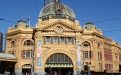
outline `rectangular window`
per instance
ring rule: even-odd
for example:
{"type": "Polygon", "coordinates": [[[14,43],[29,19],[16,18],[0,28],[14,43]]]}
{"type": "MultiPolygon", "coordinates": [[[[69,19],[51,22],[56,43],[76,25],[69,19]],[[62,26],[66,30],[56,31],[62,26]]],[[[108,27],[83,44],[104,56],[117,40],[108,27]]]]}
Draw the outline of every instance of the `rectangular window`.
{"type": "Polygon", "coordinates": [[[98,68],[100,71],[100,63],[98,63],[98,68]]]}
{"type": "Polygon", "coordinates": [[[65,42],[65,38],[63,37],[61,37],[61,42],[65,42]]]}
{"type": "Polygon", "coordinates": [[[70,37],[68,37],[68,43],[71,43],[72,42],[72,38],[70,37]]]}
{"type": "Polygon", "coordinates": [[[57,42],[58,41],[58,37],[54,36],[53,38],[53,42],[57,42]]]}
{"type": "Polygon", "coordinates": [[[88,52],[89,51],[84,51],[84,58],[88,58],[89,57],[88,52]]]}
{"type": "Polygon", "coordinates": [[[98,52],[98,61],[100,58],[100,52],[98,52]]]}
{"type": "Polygon", "coordinates": [[[46,37],[46,42],[50,42],[51,41],[51,37],[49,36],[46,37]]]}
{"type": "Polygon", "coordinates": [[[98,66],[99,70],[102,70],[102,63],[98,63],[98,66]]]}
{"type": "Polygon", "coordinates": [[[25,54],[26,58],[31,58],[31,54],[30,50],[26,50],[26,56],[25,54]]]}

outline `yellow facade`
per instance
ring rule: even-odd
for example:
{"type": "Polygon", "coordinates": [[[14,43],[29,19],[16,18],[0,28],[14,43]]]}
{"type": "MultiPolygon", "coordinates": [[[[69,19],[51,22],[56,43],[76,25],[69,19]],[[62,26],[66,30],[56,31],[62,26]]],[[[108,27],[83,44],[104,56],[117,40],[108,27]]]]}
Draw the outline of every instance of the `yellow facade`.
{"type": "MultiPolygon", "coordinates": [[[[52,55],[58,53],[67,55],[71,60],[73,64],[74,65],[71,65],[73,69],[73,74],[77,75],[77,69],[82,70],[84,69],[84,65],[88,63],[89,68],[90,66],[91,71],[102,72],[106,69],[108,73],[109,72],[118,72],[119,70],[119,66],[121,62],[120,54],[121,46],[116,42],[115,42],[111,39],[104,36],[103,35],[101,30],[96,28],[91,22],[87,22],[85,25],[85,27],[81,27],[80,23],[77,20],[73,21],[69,20],[69,18],[67,15],[65,19],[54,18],[50,15],[48,19],[47,20],[43,20],[40,18],[38,18],[38,21],[35,27],[31,27],[26,24],[23,23],[25,23],[23,19],[18,22],[15,27],[9,27],[6,33],[6,48],[5,53],[13,54],[16,58],[17,56],[17,62],[15,65],[15,71],[17,74],[18,75],[22,73],[22,69],[25,64],[32,64],[32,60],[31,55],[32,51],[30,50],[34,50],[34,72],[40,74],[40,73],[43,74],[45,70],[47,59],[52,55]],[[38,47],[38,40],[40,40],[42,41],[41,48],[42,52],[41,53],[41,66],[37,66],[38,58],[37,59],[38,47]],[[82,64],[81,66],[77,66],[77,41],[80,41],[80,59],[82,64]],[[57,37],[58,39],[58,41],[56,42],[52,42],[54,41],[53,37],[57,37]],[[61,40],[61,36],[62,37],[65,39],[63,43],[61,40]],[[47,37],[50,37],[50,42],[47,41],[47,37]],[[60,32],[59,30],[58,32],[58,28],[61,28],[60,32]],[[71,37],[70,41],[69,43],[69,39],[71,37]],[[27,52],[28,50],[28,54],[27,56],[27,52]],[[90,26],[92,27],[87,27],[90,26]],[[107,67],[108,65],[108,69],[107,67]]],[[[56,65],[55,67],[61,67],[57,65],[56,65]]],[[[52,65],[49,66],[53,67],[52,65]]],[[[67,67],[67,66],[68,65],[64,66],[67,67]]]]}

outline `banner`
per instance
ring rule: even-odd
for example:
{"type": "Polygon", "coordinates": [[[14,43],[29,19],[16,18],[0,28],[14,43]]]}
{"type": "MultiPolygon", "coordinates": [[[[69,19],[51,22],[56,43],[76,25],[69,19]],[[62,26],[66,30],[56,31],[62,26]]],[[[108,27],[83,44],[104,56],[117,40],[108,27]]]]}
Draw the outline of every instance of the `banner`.
{"type": "Polygon", "coordinates": [[[38,44],[37,51],[37,66],[41,66],[42,65],[41,61],[42,57],[41,58],[42,53],[41,44],[42,46],[42,41],[40,40],[38,40],[38,44]]]}
{"type": "Polygon", "coordinates": [[[76,45],[77,53],[77,66],[81,66],[82,65],[81,63],[81,59],[80,48],[81,50],[80,45],[81,47],[80,41],[77,41],[77,47],[76,45]]]}

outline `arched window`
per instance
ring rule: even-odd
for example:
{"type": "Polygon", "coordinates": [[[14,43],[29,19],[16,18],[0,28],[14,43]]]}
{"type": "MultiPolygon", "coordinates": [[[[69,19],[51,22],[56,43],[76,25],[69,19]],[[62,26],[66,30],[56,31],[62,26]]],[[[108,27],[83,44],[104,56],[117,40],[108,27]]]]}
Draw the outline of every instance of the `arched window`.
{"type": "Polygon", "coordinates": [[[12,41],[11,43],[11,47],[14,47],[15,45],[15,41],[12,41]]]}
{"type": "Polygon", "coordinates": [[[84,47],[86,47],[90,46],[90,43],[86,41],[84,41],[83,44],[84,47]]]}
{"type": "Polygon", "coordinates": [[[72,63],[71,59],[66,55],[61,53],[58,53],[51,55],[47,60],[46,64],[47,63],[72,63]]]}
{"type": "Polygon", "coordinates": [[[84,49],[83,56],[85,58],[91,58],[92,57],[92,53],[90,43],[88,41],[84,41],[82,44],[83,49],[82,47],[83,51],[84,49]]]}
{"type": "Polygon", "coordinates": [[[24,46],[33,46],[34,44],[31,40],[27,40],[24,42],[24,46]]]}

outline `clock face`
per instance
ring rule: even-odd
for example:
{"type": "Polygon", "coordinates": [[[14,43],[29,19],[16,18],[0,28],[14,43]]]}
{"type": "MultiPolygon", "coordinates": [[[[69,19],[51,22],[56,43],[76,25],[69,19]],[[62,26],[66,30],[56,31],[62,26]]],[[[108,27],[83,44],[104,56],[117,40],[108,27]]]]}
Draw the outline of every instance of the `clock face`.
{"type": "Polygon", "coordinates": [[[57,27],[56,30],[59,34],[60,33],[63,31],[61,27],[57,27]]]}

